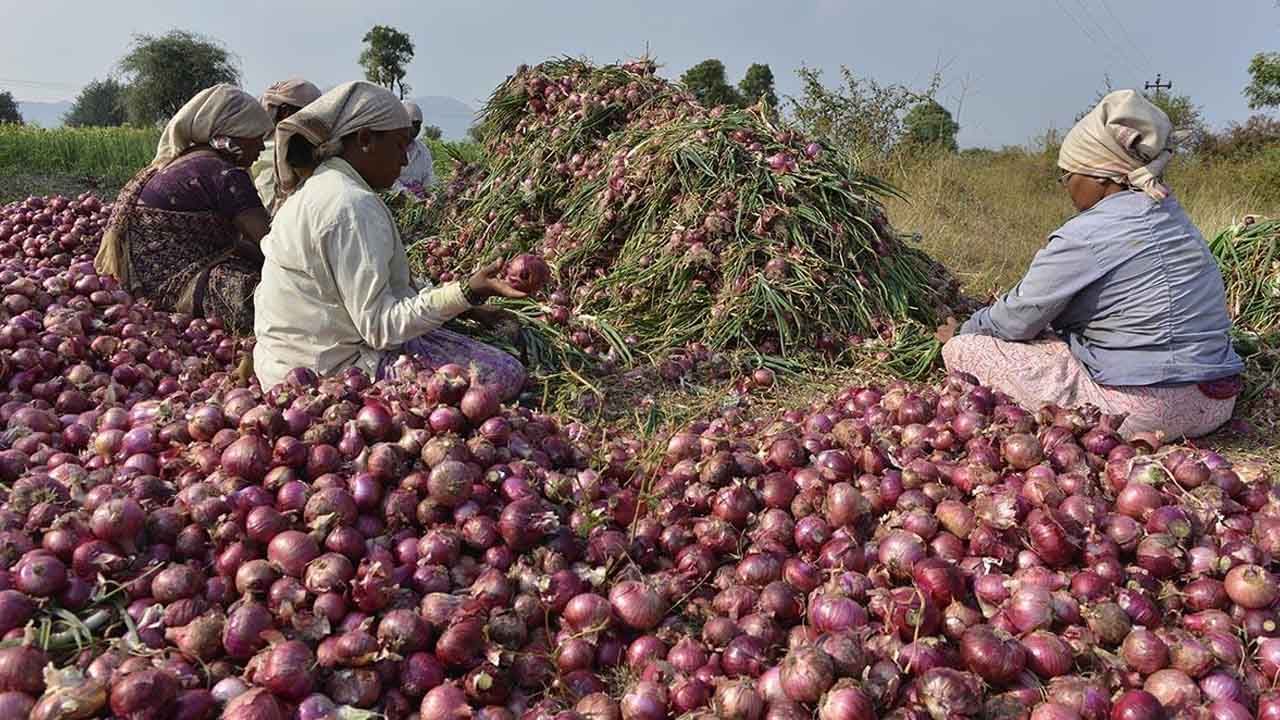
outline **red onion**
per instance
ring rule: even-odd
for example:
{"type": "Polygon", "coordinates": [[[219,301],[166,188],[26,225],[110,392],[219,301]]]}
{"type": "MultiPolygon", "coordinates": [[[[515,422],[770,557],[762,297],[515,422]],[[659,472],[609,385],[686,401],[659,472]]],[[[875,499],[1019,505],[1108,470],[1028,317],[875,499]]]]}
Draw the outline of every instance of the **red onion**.
{"type": "Polygon", "coordinates": [[[1070,647],[1058,635],[1041,630],[1030,633],[1021,639],[1021,643],[1026,652],[1026,666],[1045,680],[1068,674],[1071,670],[1074,662],[1070,647]]]}
{"type": "Polygon", "coordinates": [[[531,254],[520,254],[507,263],[504,276],[507,282],[514,288],[522,292],[532,294],[540,291],[550,278],[550,269],[546,262],[541,257],[531,254]]]}
{"type": "Polygon", "coordinates": [[[1228,572],[1225,579],[1225,591],[1231,601],[1244,608],[1256,609],[1266,607],[1272,604],[1280,594],[1275,578],[1262,567],[1255,565],[1237,565],[1228,572]]]}
{"type": "Polygon", "coordinates": [[[248,659],[265,646],[267,642],[262,633],[274,627],[273,619],[266,607],[258,603],[250,602],[241,605],[229,615],[223,631],[222,641],[228,656],[238,659],[248,659]]]}
{"type": "Polygon", "coordinates": [[[666,720],[669,716],[667,691],[663,686],[653,683],[643,681],[636,684],[623,695],[619,706],[623,720],[666,720]]]}
{"type": "Polygon", "coordinates": [[[37,698],[44,690],[45,686],[43,670],[47,660],[43,652],[34,648],[23,646],[0,648],[0,692],[22,692],[37,698]]]}
{"type": "Polygon", "coordinates": [[[277,534],[270,542],[267,549],[267,555],[270,562],[286,574],[296,578],[301,578],[305,571],[306,565],[320,555],[319,545],[307,534],[294,530],[289,530],[277,534]]]}
{"type": "Polygon", "coordinates": [[[1155,634],[1143,628],[1134,628],[1125,639],[1122,646],[1121,653],[1126,664],[1135,671],[1148,675],[1168,666],[1169,660],[1169,650],[1166,644],[1155,634]]]}
{"type": "Polygon", "coordinates": [[[270,467],[272,450],[265,440],[255,434],[238,439],[224,450],[221,457],[221,466],[229,474],[252,483],[261,481],[270,467]]]}
{"type": "Polygon", "coordinates": [[[1200,703],[1201,697],[1199,689],[1193,681],[1182,672],[1174,669],[1163,669],[1152,674],[1146,680],[1143,689],[1154,697],[1162,705],[1170,709],[1182,709],[1194,707],[1200,703]]]}
{"type": "MultiPolygon", "coordinates": [[[[752,681],[745,679],[738,679],[722,683],[715,689],[714,708],[716,716],[728,720],[761,720],[765,709],[764,702],[752,681]]],[[[624,703],[624,718],[627,717],[624,703]]]]}
{"type": "MultiPolygon", "coordinates": [[[[110,694],[110,705],[113,713],[121,717],[145,717],[147,713],[154,713],[156,708],[169,707],[175,703],[179,690],[178,681],[171,676],[159,670],[148,669],[126,674],[113,682],[110,694]]],[[[232,701],[224,713],[224,717],[240,719],[242,715],[232,714],[233,707],[244,695],[232,701]]]]}
{"type": "Polygon", "coordinates": [[[726,674],[730,677],[757,677],[762,674],[765,668],[766,656],[766,646],[764,642],[754,636],[742,634],[735,637],[725,646],[721,659],[726,674]]]}
{"type": "Polygon", "coordinates": [[[904,578],[910,577],[913,565],[926,556],[926,549],[920,537],[914,534],[903,531],[892,531],[882,539],[879,545],[878,555],[880,562],[890,569],[895,575],[904,578]]]}
{"type": "Polygon", "coordinates": [[[980,681],[973,675],[948,668],[934,668],[925,673],[920,680],[920,692],[923,697],[925,706],[932,717],[964,717],[976,715],[981,708],[982,690],[980,681]]]}
{"type": "Polygon", "coordinates": [[[314,657],[310,649],[302,642],[294,640],[276,644],[262,653],[262,661],[254,675],[255,682],[265,687],[274,694],[283,698],[296,701],[301,700],[311,693],[314,681],[313,674],[314,657]]]}
{"type": "Polygon", "coordinates": [[[1010,682],[1022,671],[1026,664],[1026,654],[1022,646],[1004,634],[987,625],[979,625],[971,628],[965,632],[960,641],[960,652],[966,667],[989,682],[1001,684],[1010,682]]]}
{"type": "Polygon", "coordinates": [[[790,651],[781,664],[781,679],[782,688],[787,697],[793,701],[801,703],[816,703],[834,683],[836,678],[834,666],[830,657],[816,646],[803,646],[790,651]]]}

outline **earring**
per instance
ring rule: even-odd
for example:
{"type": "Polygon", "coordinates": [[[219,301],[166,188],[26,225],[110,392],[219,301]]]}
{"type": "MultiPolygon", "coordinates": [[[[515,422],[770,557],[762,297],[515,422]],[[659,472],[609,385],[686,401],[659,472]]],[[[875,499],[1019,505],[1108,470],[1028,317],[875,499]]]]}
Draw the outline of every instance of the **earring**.
{"type": "Polygon", "coordinates": [[[366,145],[362,147],[362,152],[366,153],[367,155],[370,151],[370,147],[366,145]]]}

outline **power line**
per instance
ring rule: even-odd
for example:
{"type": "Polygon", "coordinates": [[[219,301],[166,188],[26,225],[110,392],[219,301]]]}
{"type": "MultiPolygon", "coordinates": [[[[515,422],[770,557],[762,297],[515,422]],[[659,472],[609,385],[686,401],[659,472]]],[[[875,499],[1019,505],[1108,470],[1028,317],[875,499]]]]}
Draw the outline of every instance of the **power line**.
{"type": "Polygon", "coordinates": [[[1101,0],[1104,9],[1119,28],[1129,47],[1134,48],[1141,56],[1146,65],[1145,69],[1149,70],[1154,68],[1154,63],[1151,58],[1146,52],[1143,46],[1135,42],[1124,24],[1120,19],[1112,10],[1107,0],[1101,0]]]}
{"type": "Polygon", "coordinates": [[[1139,59],[1132,52],[1132,50],[1124,43],[1116,41],[1108,31],[1103,23],[1099,22],[1094,16],[1093,12],[1085,2],[1084,0],[1075,0],[1086,20],[1099,30],[1108,43],[1114,47],[1119,49],[1124,56],[1127,62],[1132,62],[1139,59]]]}
{"type": "Polygon", "coordinates": [[[1075,0],[1077,6],[1080,8],[1082,17],[1094,28],[1098,30],[1100,34],[1109,45],[1114,47],[1116,44],[1104,27],[1098,23],[1083,0],[1075,0]]]}
{"type": "Polygon", "coordinates": [[[1068,17],[1082,34],[1091,42],[1100,49],[1104,50],[1110,54],[1110,60],[1113,61],[1117,58],[1114,47],[1108,47],[1099,41],[1095,35],[1087,28],[1080,21],[1074,14],[1070,13],[1060,0],[1055,0],[1055,3],[1061,12],[1068,17]]]}

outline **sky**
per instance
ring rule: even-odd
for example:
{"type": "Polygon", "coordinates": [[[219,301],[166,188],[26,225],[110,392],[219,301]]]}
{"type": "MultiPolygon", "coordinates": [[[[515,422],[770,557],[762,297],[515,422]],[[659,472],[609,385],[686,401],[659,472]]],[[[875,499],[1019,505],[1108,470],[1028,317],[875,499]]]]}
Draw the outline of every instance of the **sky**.
{"type": "Polygon", "coordinates": [[[584,56],[605,63],[651,53],[671,78],[707,57],[721,58],[735,83],[752,61],[771,65],[781,97],[800,91],[795,71],[802,66],[818,68],[834,83],[842,65],[879,82],[924,86],[936,70],[945,80],[938,99],[958,117],[962,147],[1024,144],[1051,127],[1065,129],[1109,79],[1114,87],[1139,87],[1159,74],[1200,105],[1212,128],[1249,117],[1243,94],[1249,59],[1259,51],[1280,51],[1280,9],[1275,0],[935,0],[771,0],[489,0],[392,2],[388,0],[231,0],[191,2],[184,0],[0,0],[0,88],[26,101],[70,99],[89,80],[111,73],[133,35],[181,28],[218,38],[241,59],[244,86],[255,94],[275,80],[300,74],[325,88],[357,77],[362,34],[375,24],[390,24],[410,34],[417,49],[407,77],[414,95],[449,95],[477,107],[516,66],[560,55],[584,56]]]}

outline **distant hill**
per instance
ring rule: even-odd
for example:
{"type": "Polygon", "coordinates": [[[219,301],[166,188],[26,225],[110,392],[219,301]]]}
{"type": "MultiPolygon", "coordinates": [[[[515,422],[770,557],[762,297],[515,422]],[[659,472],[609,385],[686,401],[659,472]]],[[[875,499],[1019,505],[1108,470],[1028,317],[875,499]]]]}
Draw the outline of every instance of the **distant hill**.
{"type": "Polygon", "coordinates": [[[412,98],[423,110],[425,125],[434,125],[440,127],[446,140],[463,140],[474,121],[475,112],[471,107],[454,98],[445,96],[424,96],[412,98]]]}
{"type": "Polygon", "coordinates": [[[61,127],[63,115],[71,109],[73,103],[69,101],[49,102],[38,102],[18,101],[19,110],[25,122],[47,128],[61,127]]]}

